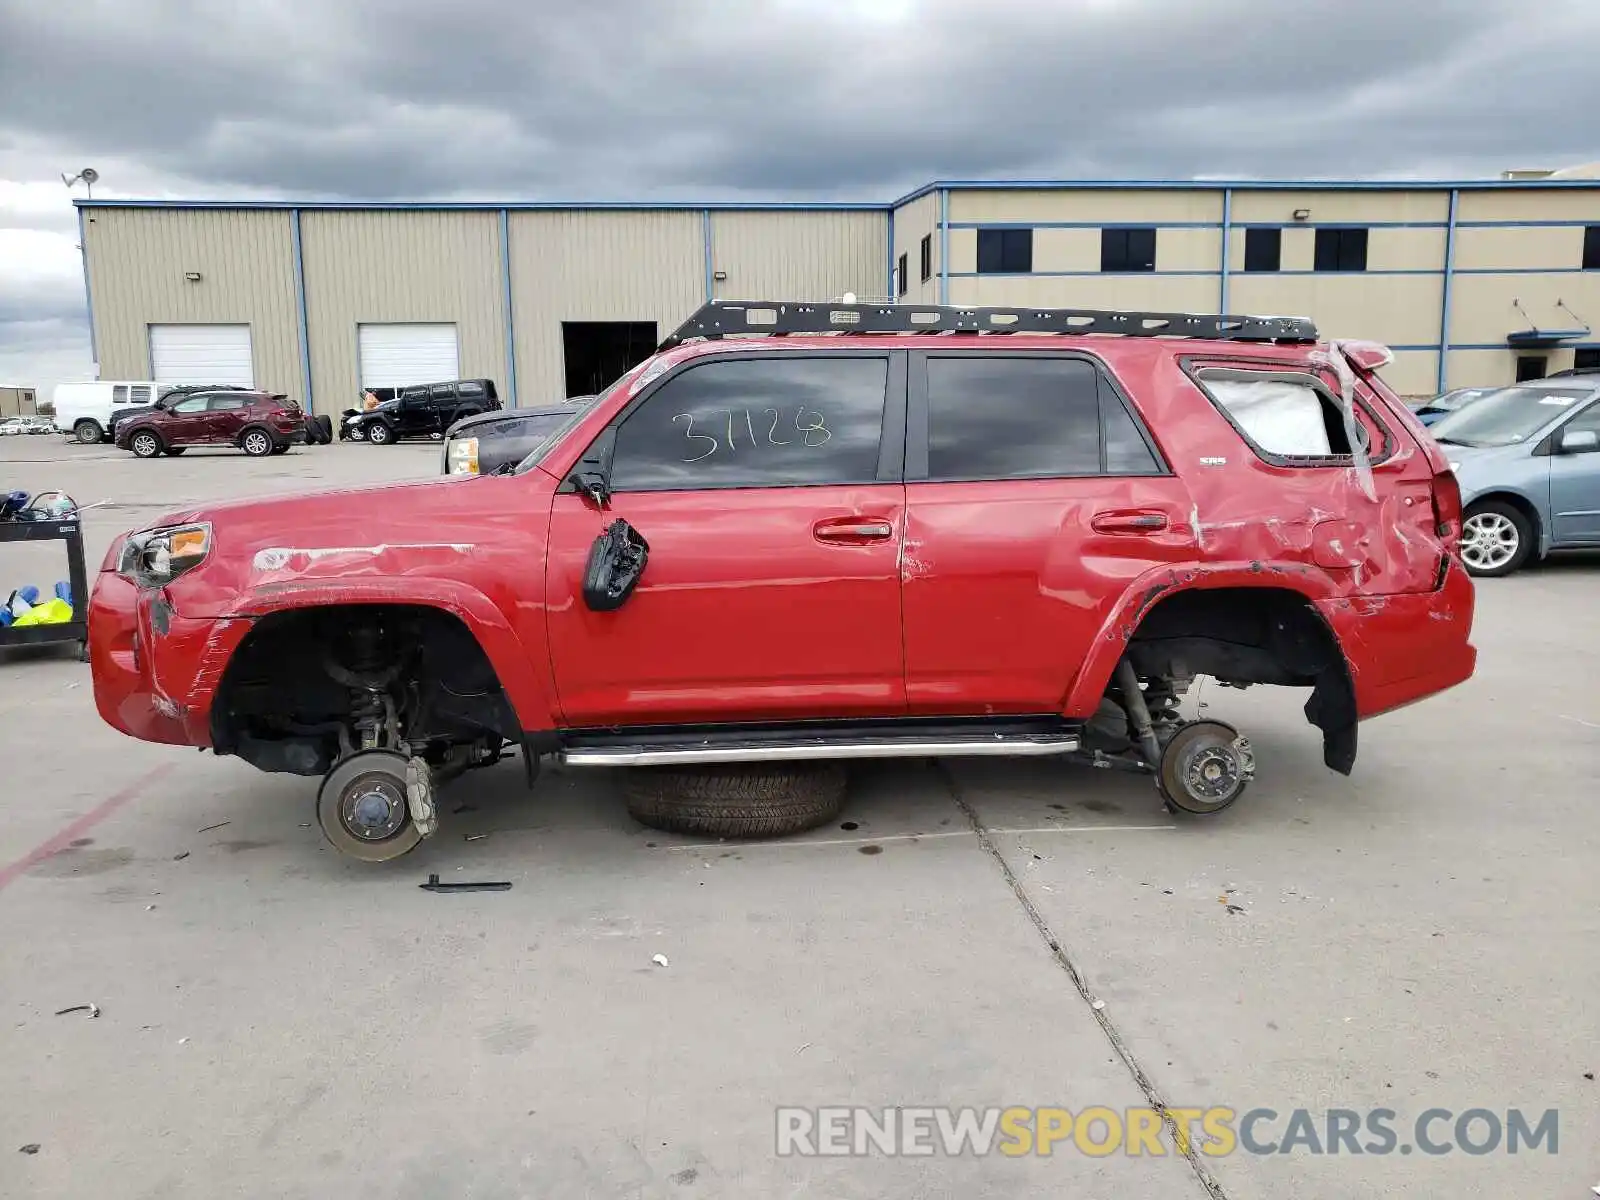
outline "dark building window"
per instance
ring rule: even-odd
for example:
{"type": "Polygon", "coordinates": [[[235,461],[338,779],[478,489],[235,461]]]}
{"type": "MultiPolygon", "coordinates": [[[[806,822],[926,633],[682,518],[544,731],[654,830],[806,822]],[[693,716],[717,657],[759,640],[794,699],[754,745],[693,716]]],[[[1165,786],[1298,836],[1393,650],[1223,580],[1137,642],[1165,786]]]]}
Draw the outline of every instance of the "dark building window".
{"type": "Polygon", "coordinates": [[[908,254],[901,254],[898,259],[897,272],[897,295],[906,296],[909,290],[908,267],[908,254]]]}
{"type": "Polygon", "coordinates": [[[1523,382],[1545,378],[1547,372],[1548,356],[1538,355],[1526,355],[1518,357],[1516,364],[1516,382],[1523,382]]]}
{"type": "Polygon", "coordinates": [[[1245,232],[1245,247],[1244,268],[1245,272],[1277,272],[1281,266],[1281,228],[1247,228],[1245,232]]]}
{"type": "Polygon", "coordinates": [[[1101,270],[1108,272],[1151,272],[1155,271],[1156,231],[1154,227],[1102,229],[1101,270]]]}
{"type": "Polygon", "coordinates": [[[1600,370],[1600,348],[1580,348],[1575,351],[1574,364],[1574,369],[1591,370],[1600,370]]]}
{"type": "Polygon", "coordinates": [[[932,253],[932,234],[923,235],[920,244],[920,277],[922,282],[927,282],[931,279],[933,258],[932,253]]]}
{"type": "Polygon", "coordinates": [[[1032,229],[981,229],[977,230],[977,270],[979,274],[1030,273],[1032,269],[1032,229]]]}
{"type": "Polygon", "coordinates": [[[1582,257],[1582,270],[1600,270],[1600,225],[1585,227],[1582,257]]]}
{"type": "Polygon", "coordinates": [[[1367,265],[1368,229],[1361,227],[1326,227],[1317,229],[1315,235],[1314,267],[1315,271],[1364,271],[1367,265]]]}

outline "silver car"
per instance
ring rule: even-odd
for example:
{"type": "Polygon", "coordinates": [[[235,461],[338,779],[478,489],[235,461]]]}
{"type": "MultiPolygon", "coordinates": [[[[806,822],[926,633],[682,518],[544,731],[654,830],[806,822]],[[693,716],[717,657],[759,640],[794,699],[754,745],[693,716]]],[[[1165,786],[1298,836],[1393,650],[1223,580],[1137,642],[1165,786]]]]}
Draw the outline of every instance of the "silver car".
{"type": "Polygon", "coordinates": [[[1556,549],[1600,548],[1600,377],[1590,380],[1575,376],[1513,385],[1481,397],[1431,426],[1430,432],[1446,451],[1461,488],[1464,516],[1460,556],[1471,575],[1504,576],[1556,549]]]}

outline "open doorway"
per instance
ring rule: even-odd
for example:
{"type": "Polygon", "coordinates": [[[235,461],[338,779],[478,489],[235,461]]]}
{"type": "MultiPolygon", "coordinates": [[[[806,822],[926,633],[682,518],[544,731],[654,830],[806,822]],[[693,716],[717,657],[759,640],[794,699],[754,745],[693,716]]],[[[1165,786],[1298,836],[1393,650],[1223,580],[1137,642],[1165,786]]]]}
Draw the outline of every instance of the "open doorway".
{"type": "Polygon", "coordinates": [[[1548,357],[1543,355],[1521,355],[1516,358],[1516,382],[1526,382],[1541,379],[1547,376],[1548,357]]]}
{"type": "Polygon", "coordinates": [[[653,353],[657,344],[656,324],[652,322],[562,322],[566,391],[567,396],[590,395],[602,391],[627,371],[653,353]]]}

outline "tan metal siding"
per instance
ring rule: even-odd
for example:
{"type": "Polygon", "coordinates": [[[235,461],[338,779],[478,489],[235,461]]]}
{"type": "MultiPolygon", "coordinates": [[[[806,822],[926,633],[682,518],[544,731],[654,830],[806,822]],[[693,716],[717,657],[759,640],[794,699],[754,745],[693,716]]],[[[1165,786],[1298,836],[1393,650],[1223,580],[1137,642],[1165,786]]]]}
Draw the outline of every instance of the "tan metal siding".
{"type": "Polygon", "coordinates": [[[936,190],[896,210],[894,214],[894,230],[896,263],[902,253],[907,257],[910,284],[905,301],[924,304],[937,304],[939,297],[941,251],[938,225],[939,194],[936,190]],[[925,283],[920,277],[920,243],[924,236],[931,237],[932,276],[925,283]]]}
{"type": "Polygon", "coordinates": [[[1514,226],[1457,228],[1454,265],[1457,270],[1484,269],[1530,269],[1572,270],[1581,266],[1585,231],[1583,226],[1514,226]]]}
{"type": "Polygon", "coordinates": [[[317,411],[335,413],[354,405],[358,397],[357,326],[363,323],[415,322],[454,323],[457,327],[460,372],[463,378],[488,377],[504,392],[507,382],[498,216],[495,212],[392,211],[307,211],[302,213],[302,247],[311,365],[317,411]]]}
{"type": "Polygon", "coordinates": [[[1507,333],[1534,326],[1544,329],[1575,329],[1600,323],[1600,272],[1567,274],[1455,275],[1453,286],[1450,340],[1453,345],[1505,345],[1507,333]]]}
{"type": "Polygon", "coordinates": [[[1399,189],[1392,191],[1320,191],[1312,189],[1301,191],[1255,191],[1236,189],[1232,197],[1231,219],[1234,224],[1271,224],[1296,225],[1292,214],[1297,210],[1309,210],[1308,224],[1356,224],[1382,222],[1447,222],[1450,195],[1444,191],[1416,191],[1399,189]]]}
{"type": "Polygon", "coordinates": [[[1218,190],[1140,190],[1126,189],[1040,190],[979,190],[951,191],[949,219],[953,222],[1089,222],[1124,223],[1204,222],[1220,224],[1222,215],[1222,191],[1218,190]]]}
{"type": "Polygon", "coordinates": [[[971,276],[951,279],[951,302],[955,304],[1009,306],[1064,307],[1140,311],[1216,312],[1218,284],[1215,278],[1196,276],[1090,274],[1075,276],[971,276]]]}
{"type": "MultiPolygon", "coordinates": [[[[1448,386],[1452,388],[1463,387],[1509,385],[1515,382],[1517,356],[1505,350],[1453,350],[1449,356],[1448,386]]],[[[1528,352],[1534,354],[1547,356],[1547,374],[1574,366],[1574,352],[1570,349],[1555,348],[1528,352]]]]}
{"type": "Polygon", "coordinates": [[[150,379],[148,326],[163,323],[247,323],[251,328],[254,377],[257,386],[305,400],[299,353],[290,213],[286,211],[99,208],[86,210],[83,218],[101,379],[150,379]],[[188,272],[199,273],[200,281],[185,280],[188,272]]]}
{"type": "Polygon", "coordinates": [[[825,301],[852,292],[862,299],[887,299],[888,279],[887,214],[883,212],[821,211],[724,211],[711,214],[714,270],[727,272],[727,280],[715,285],[719,299],[825,301]]]}
{"type": "Polygon", "coordinates": [[[701,211],[628,210],[624,211],[562,210],[511,212],[510,221],[514,322],[516,334],[519,402],[525,405],[559,399],[566,395],[561,323],[565,321],[655,321],[659,336],[665,336],[705,302],[705,252],[701,211]]]}
{"type": "Polygon", "coordinates": [[[1536,189],[1486,192],[1464,191],[1459,194],[1457,221],[1501,220],[1518,221],[1549,221],[1556,220],[1581,221],[1600,224],[1600,182],[1594,188],[1552,189],[1536,189]]]}
{"type": "Polygon", "coordinates": [[[1323,337],[1369,339],[1393,345],[1432,346],[1439,341],[1442,277],[1436,275],[1392,276],[1374,279],[1358,273],[1328,274],[1283,277],[1267,274],[1237,275],[1231,281],[1230,307],[1242,313],[1295,315],[1313,318],[1323,337]]]}

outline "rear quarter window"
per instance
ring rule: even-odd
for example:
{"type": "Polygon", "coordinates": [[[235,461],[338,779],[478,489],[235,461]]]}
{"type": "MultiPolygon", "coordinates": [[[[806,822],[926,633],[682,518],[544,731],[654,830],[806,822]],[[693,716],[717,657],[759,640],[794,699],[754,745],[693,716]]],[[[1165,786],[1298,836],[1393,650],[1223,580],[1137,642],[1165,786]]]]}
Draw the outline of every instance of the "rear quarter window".
{"type": "MultiPolygon", "coordinates": [[[[1276,465],[1333,465],[1353,461],[1356,449],[1345,423],[1342,403],[1324,379],[1308,370],[1202,366],[1189,372],[1200,388],[1259,457],[1276,465]]],[[[1359,395],[1359,388],[1352,399],[1356,439],[1371,461],[1383,461],[1393,450],[1392,435],[1359,395]]]]}

